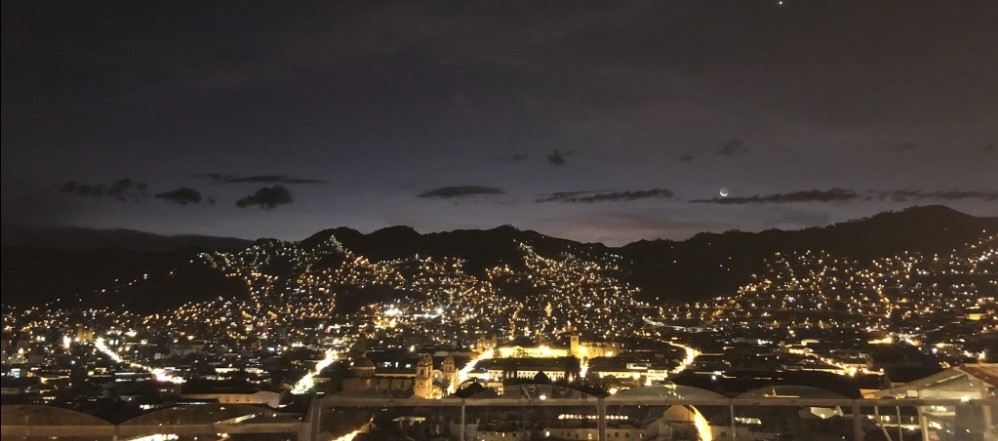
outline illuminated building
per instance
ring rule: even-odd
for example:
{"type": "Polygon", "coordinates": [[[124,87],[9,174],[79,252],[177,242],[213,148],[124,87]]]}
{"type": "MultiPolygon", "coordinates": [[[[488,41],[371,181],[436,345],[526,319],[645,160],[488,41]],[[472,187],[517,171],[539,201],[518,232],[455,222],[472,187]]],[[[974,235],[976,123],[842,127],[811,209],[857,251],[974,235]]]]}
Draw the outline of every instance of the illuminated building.
{"type": "Polygon", "coordinates": [[[443,394],[442,388],[433,382],[433,361],[431,356],[427,354],[420,358],[416,366],[416,375],[413,387],[413,397],[420,398],[441,398],[443,394]]]}
{"type": "Polygon", "coordinates": [[[622,345],[616,342],[582,341],[578,334],[572,334],[570,338],[570,345],[569,352],[574,356],[581,359],[587,358],[606,357],[612,357],[620,353],[622,349],[622,345]]]}
{"type": "Polygon", "coordinates": [[[948,369],[933,375],[883,390],[876,394],[882,397],[924,399],[957,399],[969,405],[945,406],[918,406],[918,424],[923,436],[923,440],[938,439],[961,439],[966,436],[970,439],[998,440],[998,406],[993,406],[994,400],[998,399],[998,363],[976,363],[948,369]],[[986,401],[977,407],[968,404],[972,400],[991,400],[991,405],[986,401]],[[982,438],[970,438],[975,434],[982,438]]]}

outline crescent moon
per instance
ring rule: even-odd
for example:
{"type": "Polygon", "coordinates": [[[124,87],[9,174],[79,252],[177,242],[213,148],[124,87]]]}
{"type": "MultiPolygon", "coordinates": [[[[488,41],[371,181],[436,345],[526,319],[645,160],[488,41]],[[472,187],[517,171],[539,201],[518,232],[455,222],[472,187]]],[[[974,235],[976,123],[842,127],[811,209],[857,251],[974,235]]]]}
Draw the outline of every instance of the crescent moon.
{"type": "Polygon", "coordinates": [[[724,187],[722,187],[719,193],[722,198],[726,197],[729,195],[729,191],[728,188],[724,187]]]}

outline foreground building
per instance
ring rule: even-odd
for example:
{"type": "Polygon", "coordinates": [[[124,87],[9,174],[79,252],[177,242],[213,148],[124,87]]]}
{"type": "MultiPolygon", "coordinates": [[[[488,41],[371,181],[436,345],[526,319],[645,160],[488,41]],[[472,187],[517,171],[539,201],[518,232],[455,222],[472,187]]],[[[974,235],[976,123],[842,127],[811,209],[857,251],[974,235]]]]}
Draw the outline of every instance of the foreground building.
{"type": "Polygon", "coordinates": [[[930,376],[880,391],[877,395],[884,398],[911,399],[953,399],[968,403],[972,400],[985,400],[985,404],[978,406],[966,405],[944,406],[919,406],[918,411],[918,421],[924,441],[935,440],[968,439],[967,434],[983,434],[979,439],[990,441],[998,440],[998,405],[988,403],[998,401],[998,364],[990,363],[977,363],[951,368],[930,376]]]}

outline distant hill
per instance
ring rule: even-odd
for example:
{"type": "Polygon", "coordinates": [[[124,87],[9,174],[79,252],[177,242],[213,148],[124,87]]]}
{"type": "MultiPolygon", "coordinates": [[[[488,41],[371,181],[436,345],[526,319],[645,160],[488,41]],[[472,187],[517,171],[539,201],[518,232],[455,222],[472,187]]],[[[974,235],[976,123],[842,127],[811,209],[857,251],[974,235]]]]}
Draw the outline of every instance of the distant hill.
{"type": "Polygon", "coordinates": [[[694,300],[730,294],[751,274],[763,271],[763,259],[776,252],[789,251],[824,250],[834,254],[859,259],[867,259],[911,252],[935,253],[947,251],[978,238],[983,230],[998,231],[998,217],[974,217],[943,206],[917,206],[902,211],[881,213],[869,218],[795,231],[768,230],[757,233],[736,232],[702,233],[683,241],[660,240],[635,242],[622,247],[617,251],[632,262],[633,282],[642,288],[645,299],[663,298],[694,300]]]}
{"type": "Polygon", "coordinates": [[[517,243],[529,244],[540,254],[553,257],[568,255],[592,258],[609,252],[613,249],[600,244],[583,243],[548,236],[529,230],[520,230],[511,226],[503,226],[488,230],[458,230],[447,232],[421,234],[409,227],[397,226],[378,230],[366,235],[347,228],[324,230],[302,241],[303,245],[310,246],[335,237],[346,249],[375,261],[412,257],[417,254],[441,258],[454,257],[466,260],[466,269],[476,273],[484,268],[505,264],[519,265],[522,260],[522,251],[518,248],[517,243]]]}
{"type": "Polygon", "coordinates": [[[765,271],[765,260],[776,252],[824,250],[836,255],[865,260],[910,252],[934,253],[947,251],[978,239],[983,231],[998,232],[998,218],[978,218],[940,206],[917,207],[824,227],[793,231],[703,233],[682,241],[663,240],[639,241],[620,247],[574,242],[508,226],[487,230],[467,230],[422,234],[408,227],[391,227],[366,234],[344,227],[321,231],[297,243],[263,239],[253,242],[238,239],[197,236],[163,236],[127,230],[93,230],[74,228],[4,230],[2,257],[3,304],[39,304],[55,298],[108,289],[139,278],[145,282],[118,289],[123,295],[148,297],[143,309],[171,307],[183,301],[243,295],[246,288],[221,273],[249,270],[280,275],[282,280],[292,280],[304,272],[332,274],[351,264],[361,283],[343,290],[361,293],[360,302],[376,288],[379,299],[419,290],[412,283],[439,283],[464,276],[426,273],[412,261],[413,256],[460,259],[462,273],[485,280],[487,271],[505,266],[515,273],[497,285],[503,293],[520,298],[536,294],[528,276],[538,268],[527,268],[527,252],[558,262],[583,261],[602,266],[606,276],[639,289],[638,298],[654,303],[701,300],[732,294],[753,275],[765,271]],[[371,285],[377,279],[367,275],[379,261],[395,261],[390,271],[399,271],[407,286],[371,285]],[[201,254],[206,250],[228,250],[233,252],[201,254]]]}
{"type": "MultiPolygon", "coordinates": [[[[189,268],[192,257],[201,250],[242,249],[253,242],[245,239],[190,235],[167,236],[125,229],[104,230],[74,227],[33,227],[4,225],[1,230],[3,247],[0,253],[3,304],[40,304],[58,298],[68,298],[75,294],[94,292],[149,275],[160,276],[174,270],[189,268]]],[[[197,300],[205,296],[234,292],[231,285],[221,276],[190,268],[183,273],[189,277],[171,278],[170,282],[143,294],[151,298],[166,296],[175,300],[185,299],[197,300]]]]}
{"type": "Polygon", "coordinates": [[[239,249],[248,246],[252,241],[238,238],[205,236],[201,235],[162,235],[127,229],[96,229],[64,226],[52,227],[12,226],[4,225],[0,230],[0,234],[4,248],[17,247],[32,247],[70,250],[77,249],[95,249],[102,248],[135,250],[139,251],[150,250],[162,251],[189,248],[216,249],[239,249]]]}

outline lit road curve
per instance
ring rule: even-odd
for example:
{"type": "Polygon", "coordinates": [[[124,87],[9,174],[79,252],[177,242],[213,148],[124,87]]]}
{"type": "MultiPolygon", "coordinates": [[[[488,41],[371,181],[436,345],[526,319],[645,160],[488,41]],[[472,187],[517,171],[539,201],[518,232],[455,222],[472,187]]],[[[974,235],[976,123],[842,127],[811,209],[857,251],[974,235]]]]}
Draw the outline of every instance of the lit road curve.
{"type": "Polygon", "coordinates": [[[154,368],[135,362],[125,360],[107,345],[103,337],[98,337],[94,343],[94,347],[116,362],[126,364],[131,367],[144,370],[153,374],[158,382],[168,382],[178,384],[184,383],[186,381],[183,377],[176,376],[161,368],[154,368]]]}

